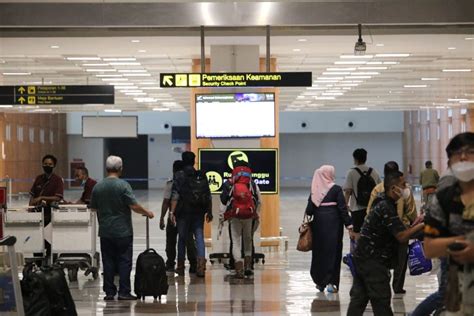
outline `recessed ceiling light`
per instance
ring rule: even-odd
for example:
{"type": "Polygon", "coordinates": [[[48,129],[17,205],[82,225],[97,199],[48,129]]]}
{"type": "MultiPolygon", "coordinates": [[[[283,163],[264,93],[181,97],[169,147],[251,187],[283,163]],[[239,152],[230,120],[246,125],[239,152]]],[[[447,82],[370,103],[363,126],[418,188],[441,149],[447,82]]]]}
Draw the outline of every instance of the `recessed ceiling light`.
{"type": "Polygon", "coordinates": [[[408,53],[388,53],[384,54],[377,54],[374,56],[382,58],[393,57],[408,57],[411,55],[408,53]]]}
{"type": "Polygon", "coordinates": [[[355,108],[351,108],[351,110],[358,111],[364,111],[369,109],[366,107],[353,107],[355,108]]]}
{"type": "Polygon", "coordinates": [[[382,43],[377,43],[376,46],[379,47],[384,47],[384,44],[382,43]]]}
{"type": "Polygon", "coordinates": [[[301,38],[297,40],[300,42],[307,42],[307,39],[305,38],[301,38]]]}
{"type": "Polygon", "coordinates": [[[50,48],[53,49],[57,49],[60,47],[56,45],[51,45],[50,48]]]}
{"type": "Polygon", "coordinates": [[[3,72],[5,73],[1,73],[5,76],[14,76],[31,75],[31,72],[3,72]]]}
{"type": "Polygon", "coordinates": [[[420,79],[423,81],[437,81],[441,79],[439,78],[429,77],[425,77],[420,79]]]}
{"type": "Polygon", "coordinates": [[[137,58],[129,57],[121,57],[119,58],[103,58],[104,61],[135,61],[136,59],[137,58]]]}
{"type": "Polygon", "coordinates": [[[300,49],[296,48],[292,50],[295,52],[299,52],[302,50],[300,49]]]}
{"type": "Polygon", "coordinates": [[[340,58],[343,59],[369,59],[373,58],[373,55],[341,55],[340,58]]]}
{"type": "Polygon", "coordinates": [[[104,112],[111,113],[120,113],[123,111],[120,109],[104,109],[104,112]]]}
{"type": "Polygon", "coordinates": [[[441,71],[446,72],[471,72],[471,69],[444,69],[441,71]]]}
{"type": "Polygon", "coordinates": [[[144,50],[140,50],[137,52],[141,53],[145,53],[148,51],[144,50]]]}
{"type": "Polygon", "coordinates": [[[448,50],[456,50],[456,47],[448,47],[448,50]]]}
{"type": "Polygon", "coordinates": [[[138,43],[141,41],[139,40],[135,39],[130,41],[133,43],[138,43]]]}
{"type": "Polygon", "coordinates": [[[101,58],[97,57],[66,57],[67,60],[75,60],[90,61],[101,60],[101,58]]]}
{"type": "Polygon", "coordinates": [[[426,85],[404,85],[404,88],[425,88],[428,86],[426,85]]]}

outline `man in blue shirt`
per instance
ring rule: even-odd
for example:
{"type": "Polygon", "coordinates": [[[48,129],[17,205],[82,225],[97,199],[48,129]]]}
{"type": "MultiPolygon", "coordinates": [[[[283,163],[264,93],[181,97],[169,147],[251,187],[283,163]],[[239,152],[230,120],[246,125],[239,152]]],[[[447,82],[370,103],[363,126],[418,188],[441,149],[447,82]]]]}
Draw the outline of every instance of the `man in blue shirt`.
{"type": "Polygon", "coordinates": [[[133,193],[129,183],[119,178],[122,173],[122,158],[115,156],[109,156],[106,161],[107,177],[98,183],[93,190],[91,200],[91,209],[97,212],[99,227],[99,233],[103,267],[104,277],[103,289],[106,295],[103,300],[113,300],[117,292],[117,288],[114,282],[114,277],[117,269],[120,277],[118,296],[118,300],[136,300],[135,296],[131,295],[131,288],[130,275],[132,268],[133,244],[133,228],[132,224],[131,209],[135,212],[146,216],[150,219],[154,217],[153,213],[143,208],[137,201],[133,193]]]}

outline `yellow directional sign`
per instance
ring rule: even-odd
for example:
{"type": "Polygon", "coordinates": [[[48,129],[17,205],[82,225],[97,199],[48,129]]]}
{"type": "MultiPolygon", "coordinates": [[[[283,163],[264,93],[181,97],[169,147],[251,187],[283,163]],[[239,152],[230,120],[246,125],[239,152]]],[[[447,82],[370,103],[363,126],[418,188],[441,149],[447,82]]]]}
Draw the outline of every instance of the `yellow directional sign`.
{"type": "Polygon", "coordinates": [[[36,97],[34,96],[28,96],[28,104],[32,105],[36,104],[36,97]]]}
{"type": "Polygon", "coordinates": [[[21,96],[22,97],[18,98],[18,102],[23,105],[23,103],[27,100],[25,98],[21,96]]]}
{"type": "Polygon", "coordinates": [[[28,94],[36,94],[36,86],[28,86],[28,94]]]}
{"type": "Polygon", "coordinates": [[[201,75],[199,74],[189,74],[189,86],[192,87],[199,87],[201,84],[201,75]]]}
{"type": "Polygon", "coordinates": [[[21,86],[18,88],[18,92],[21,94],[24,94],[26,90],[23,86],[21,86]]]}
{"type": "Polygon", "coordinates": [[[163,86],[174,86],[173,81],[173,76],[171,75],[166,75],[168,76],[164,76],[162,82],[163,86]]]}
{"type": "Polygon", "coordinates": [[[187,81],[188,75],[186,74],[176,74],[175,77],[175,81],[176,87],[186,87],[188,86],[187,81]]]}

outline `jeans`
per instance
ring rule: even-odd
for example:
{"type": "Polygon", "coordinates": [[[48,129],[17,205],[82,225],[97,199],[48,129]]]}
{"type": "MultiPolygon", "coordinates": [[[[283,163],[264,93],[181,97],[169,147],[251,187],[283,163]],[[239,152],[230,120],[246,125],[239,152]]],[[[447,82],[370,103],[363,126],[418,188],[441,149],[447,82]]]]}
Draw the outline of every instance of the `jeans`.
{"type": "Polygon", "coordinates": [[[185,255],[186,241],[190,232],[194,234],[195,241],[196,243],[197,257],[205,258],[205,249],[203,232],[204,220],[204,215],[190,215],[184,214],[177,219],[178,235],[178,261],[185,261],[185,255]]]}
{"type": "Polygon", "coordinates": [[[350,293],[350,304],[347,312],[347,316],[363,316],[368,303],[370,300],[372,306],[373,312],[375,316],[394,316],[391,306],[390,270],[384,264],[373,259],[363,259],[355,257],[354,262],[356,270],[356,275],[353,280],[353,284],[350,293]]]}
{"type": "Polygon", "coordinates": [[[423,300],[415,309],[410,315],[413,316],[425,316],[430,315],[437,310],[444,306],[444,299],[447,283],[447,271],[448,267],[446,258],[441,258],[441,262],[439,280],[439,286],[438,291],[432,294],[423,300]]]}
{"type": "MultiPolygon", "coordinates": [[[[168,268],[172,268],[175,266],[176,254],[178,231],[177,227],[173,225],[169,219],[166,226],[166,253],[167,257],[166,266],[168,268]]],[[[192,232],[188,237],[186,241],[186,247],[187,257],[189,262],[191,266],[196,266],[196,247],[192,232]]]]}
{"type": "Polygon", "coordinates": [[[117,288],[114,282],[115,273],[118,271],[120,277],[119,284],[119,290],[118,292],[119,296],[126,296],[130,294],[131,288],[130,276],[132,268],[133,242],[133,236],[118,238],[111,238],[101,237],[100,240],[103,268],[103,289],[107,296],[115,296],[117,293],[117,288]]]}
{"type": "Polygon", "coordinates": [[[230,222],[232,241],[233,241],[232,254],[235,261],[241,261],[241,247],[242,249],[241,241],[243,241],[243,248],[245,257],[252,257],[252,241],[253,233],[252,231],[253,219],[242,219],[232,218],[230,222]]]}

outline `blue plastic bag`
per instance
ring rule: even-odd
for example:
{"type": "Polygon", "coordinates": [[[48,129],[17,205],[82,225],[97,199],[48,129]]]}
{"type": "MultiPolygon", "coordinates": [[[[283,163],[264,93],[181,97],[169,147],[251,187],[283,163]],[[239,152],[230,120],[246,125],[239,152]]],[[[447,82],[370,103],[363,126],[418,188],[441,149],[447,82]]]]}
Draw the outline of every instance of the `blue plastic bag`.
{"type": "Polygon", "coordinates": [[[431,260],[426,258],[424,255],[422,241],[416,240],[409,245],[408,264],[410,275],[420,275],[424,273],[430,272],[432,269],[432,264],[431,260]]]}

